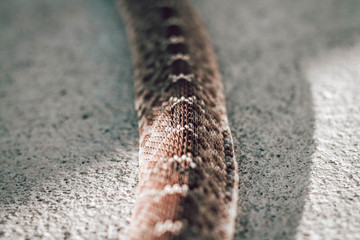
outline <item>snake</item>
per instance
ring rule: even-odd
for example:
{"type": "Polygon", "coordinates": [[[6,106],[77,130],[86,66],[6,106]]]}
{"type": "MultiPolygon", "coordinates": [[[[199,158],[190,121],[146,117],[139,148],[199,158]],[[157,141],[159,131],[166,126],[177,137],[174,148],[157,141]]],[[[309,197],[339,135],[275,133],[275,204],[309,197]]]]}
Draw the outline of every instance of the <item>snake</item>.
{"type": "Polygon", "coordinates": [[[210,239],[233,239],[238,188],[238,169],[234,151],[234,146],[227,116],[223,82],[212,46],[204,25],[193,6],[185,0],[116,0],[118,7],[124,20],[131,50],[134,73],[135,101],[139,127],[139,179],[137,195],[128,234],[130,239],[210,239]]]}

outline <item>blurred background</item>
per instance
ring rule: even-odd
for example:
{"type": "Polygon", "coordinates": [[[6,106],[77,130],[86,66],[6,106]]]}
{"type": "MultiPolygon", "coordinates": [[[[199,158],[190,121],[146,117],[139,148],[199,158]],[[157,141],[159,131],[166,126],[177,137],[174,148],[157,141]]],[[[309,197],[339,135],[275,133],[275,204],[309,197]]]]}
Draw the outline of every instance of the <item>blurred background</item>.
{"type": "MultiPolygon", "coordinates": [[[[194,4],[207,28],[218,59],[226,91],[228,113],[235,144],[240,176],[238,211],[235,239],[360,239],[360,2],[355,0],[288,1],[282,0],[230,0],[226,1],[194,0],[194,4]]],[[[138,132],[134,100],[131,58],[122,20],[112,0],[1,0],[0,6],[0,239],[125,239],[135,198],[138,172],[138,132]]]]}

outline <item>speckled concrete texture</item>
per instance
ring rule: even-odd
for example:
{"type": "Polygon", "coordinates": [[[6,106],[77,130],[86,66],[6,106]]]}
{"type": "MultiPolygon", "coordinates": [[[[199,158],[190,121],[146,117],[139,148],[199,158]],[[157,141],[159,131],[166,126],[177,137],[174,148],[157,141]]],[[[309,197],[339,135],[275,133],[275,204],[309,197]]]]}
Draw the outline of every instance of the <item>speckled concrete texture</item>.
{"type": "MultiPolygon", "coordinates": [[[[225,84],[229,118],[235,142],[240,174],[239,205],[235,239],[360,239],[360,2],[355,0],[330,1],[238,0],[219,1],[211,0],[193,1],[209,31],[219,61],[225,84]]],[[[108,0],[31,0],[1,0],[0,6],[0,239],[125,239],[137,186],[138,129],[134,105],[131,61],[123,25],[112,1],[108,0]]]]}
{"type": "Polygon", "coordinates": [[[197,2],[198,8],[209,31],[218,56],[225,83],[230,121],[235,141],[239,163],[240,183],[239,206],[236,233],[236,239],[360,239],[360,146],[360,111],[359,107],[360,81],[359,74],[360,54],[358,45],[360,40],[360,1],[277,1],[235,1],[205,1],[197,2]]]}
{"type": "Polygon", "coordinates": [[[134,110],[132,73],[129,50],[121,20],[111,1],[57,1],[49,0],[31,1],[24,0],[16,1],[10,0],[0,2],[1,55],[0,68],[1,75],[0,100],[0,153],[1,160],[0,171],[1,193],[0,228],[1,236],[5,239],[107,239],[124,238],[124,228],[128,225],[137,182],[138,133],[136,115],[134,110]]]}

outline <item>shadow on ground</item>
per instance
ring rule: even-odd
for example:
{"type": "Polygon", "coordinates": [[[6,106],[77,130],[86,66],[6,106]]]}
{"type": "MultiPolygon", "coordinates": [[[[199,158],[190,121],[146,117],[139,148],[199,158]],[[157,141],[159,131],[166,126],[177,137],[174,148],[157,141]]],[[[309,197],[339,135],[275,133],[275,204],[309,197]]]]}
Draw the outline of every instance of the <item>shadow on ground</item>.
{"type": "Polygon", "coordinates": [[[357,1],[344,1],[340,2],[328,1],[283,1],[279,0],[263,1],[232,1],[225,3],[217,1],[203,1],[199,0],[194,2],[207,27],[216,50],[225,85],[228,112],[238,160],[240,177],[238,211],[235,239],[294,239],[302,216],[311,176],[312,156],[316,147],[314,141],[314,106],[312,94],[312,83],[307,81],[303,64],[317,55],[337,47],[345,47],[353,45],[360,30],[356,23],[358,5],[357,1]]]}
{"type": "MultiPolygon", "coordinates": [[[[0,58],[0,202],[0,236],[19,238],[109,238],[124,237],[134,198],[137,170],[137,143],[138,133],[133,98],[130,56],[121,21],[111,1],[50,1],[3,0],[0,4],[1,51],[0,58]]],[[[240,174],[239,205],[235,239],[292,239],[302,216],[310,176],[311,156],[314,150],[314,117],[311,84],[305,81],[302,66],[303,59],[311,58],[319,52],[340,46],[353,44],[353,36],[360,32],[358,21],[354,21],[354,1],[265,1],[235,0],[224,3],[220,1],[194,1],[211,35],[224,77],[230,122],[235,142],[240,174]]]]}

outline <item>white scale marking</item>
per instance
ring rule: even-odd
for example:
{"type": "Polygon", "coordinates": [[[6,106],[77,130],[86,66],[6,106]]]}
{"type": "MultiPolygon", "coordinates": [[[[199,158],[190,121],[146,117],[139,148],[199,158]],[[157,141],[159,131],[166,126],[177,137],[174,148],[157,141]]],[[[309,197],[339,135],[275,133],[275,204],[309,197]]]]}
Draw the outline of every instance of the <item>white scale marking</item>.
{"type": "Polygon", "coordinates": [[[190,61],[190,56],[187,54],[182,54],[181,53],[171,56],[168,63],[170,64],[175,61],[178,60],[182,60],[187,62],[190,61]]]}
{"type": "Polygon", "coordinates": [[[169,77],[174,83],[181,79],[183,79],[189,82],[192,82],[193,77],[194,79],[194,74],[186,74],[186,75],[182,73],[178,75],[172,74],[170,74],[169,77]]]}
{"type": "Polygon", "coordinates": [[[169,39],[169,43],[171,44],[184,43],[185,41],[184,37],[180,36],[171,36],[169,39]]]}
{"type": "Polygon", "coordinates": [[[162,235],[166,232],[170,232],[174,234],[178,234],[183,226],[183,225],[182,221],[176,220],[178,221],[173,221],[169,219],[163,222],[157,222],[155,226],[155,230],[156,234],[158,237],[162,235]]]}

